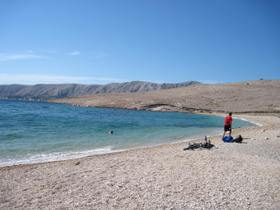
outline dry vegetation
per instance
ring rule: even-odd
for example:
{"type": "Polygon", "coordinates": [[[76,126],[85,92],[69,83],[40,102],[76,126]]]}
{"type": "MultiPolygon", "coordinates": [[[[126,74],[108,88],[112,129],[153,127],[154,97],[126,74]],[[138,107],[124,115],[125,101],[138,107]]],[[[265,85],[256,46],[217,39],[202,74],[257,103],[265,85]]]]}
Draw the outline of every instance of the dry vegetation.
{"type": "Polygon", "coordinates": [[[146,109],[162,111],[166,110],[175,111],[223,112],[230,111],[241,113],[248,113],[252,112],[259,113],[263,112],[268,113],[280,113],[280,80],[275,80],[271,81],[267,80],[262,80],[258,81],[251,81],[235,83],[216,84],[212,85],[204,84],[197,84],[186,87],[140,93],[125,93],[103,94],[98,94],[85,97],[69,98],[51,100],[60,103],[67,103],[85,106],[110,107],[117,107],[133,109],[146,109]]]}

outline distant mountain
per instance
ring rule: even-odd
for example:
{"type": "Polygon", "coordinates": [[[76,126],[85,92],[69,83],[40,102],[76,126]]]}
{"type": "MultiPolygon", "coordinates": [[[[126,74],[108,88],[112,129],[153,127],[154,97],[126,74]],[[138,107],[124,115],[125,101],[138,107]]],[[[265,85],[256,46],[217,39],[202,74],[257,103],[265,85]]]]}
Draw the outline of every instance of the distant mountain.
{"type": "Polygon", "coordinates": [[[0,85],[0,98],[13,98],[18,99],[22,98],[27,99],[29,98],[36,99],[63,98],[68,97],[76,97],[90,95],[94,94],[115,93],[123,93],[144,92],[156,90],[184,87],[194,84],[198,84],[200,82],[193,81],[189,81],[181,83],[163,83],[161,84],[148,82],[138,81],[131,81],[133,82],[117,83],[113,83],[105,85],[92,85],[70,84],[49,84],[27,85],[0,85]]]}
{"type": "Polygon", "coordinates": [[[84,106],[107,107],[134,109],[140,109],[158,111],[177,111],[200,112],[233,112],[234,114],[239,113],[273,113],[280,117],[280,80],[261,80],[257,81],[248,81],[227,83],[211,84],[202,84],[192,85],[185,87],[168,89],[156,91],[131,93],[116,93],[111,95],[103,94],[89,96],[68,98],[58,98],[50,99],[51,102],[74,104],[84,106]]]}

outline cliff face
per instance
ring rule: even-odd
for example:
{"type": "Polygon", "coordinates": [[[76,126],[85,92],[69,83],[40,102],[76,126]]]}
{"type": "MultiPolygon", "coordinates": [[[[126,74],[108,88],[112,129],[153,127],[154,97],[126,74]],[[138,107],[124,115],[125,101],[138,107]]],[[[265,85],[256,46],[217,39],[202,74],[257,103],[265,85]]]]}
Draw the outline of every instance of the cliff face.
{"type": "Polygon", "coordinates": [[[95,94],[114,93],[131,93],[144,92],[156,90],[184,87],[194,84],[198,84],[198,82],[192,81],[181,83],[166,83],[160,84],[148,82],[138,81],[132,81],[134,82],[117,83],[113,83],[105,85],[91,85],[69,84],[50,84],[28,85],[0,85],[0,98],[24,98],[43,99],[56,98],[75,97],[91,95],[95,94]]]}

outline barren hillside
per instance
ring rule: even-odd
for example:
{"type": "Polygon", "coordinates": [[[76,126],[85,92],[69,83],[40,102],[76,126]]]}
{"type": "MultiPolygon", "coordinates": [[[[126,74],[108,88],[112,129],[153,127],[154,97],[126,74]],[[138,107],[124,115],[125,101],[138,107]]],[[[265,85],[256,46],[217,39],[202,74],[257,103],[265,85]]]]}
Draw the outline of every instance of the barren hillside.
{"type": "Polygon", "coordinates": [[[70,84],[49,84],[27,85],[0,85],[0,98],[4,98],[23,99],[21,98],[30,99],[46,99],[53,98],[76,97],[83,96],[92,94],[113,93],[121,93],[144,92],[172,88],[185,87],[194,84],[199,83],[195,81],[188,81],[181,83],[162,83],[162,84],[140,81],[131,81],[133,82],[116,83],[112,83],[105,85],[92,85],[70,84]]]}
{"type": "Polygon", "coordinates": [[[216,84],[212,85],[202,84],[196,84],[186,87],[138,93],[119,93],[101,94],[84,97],[58,99],[52,100],[53,102],[76,104],[86,106],[109,107],[116,107],[134,109],[143,109],[163,111],[165,110],[178,111],[223,112],[229,111],[242,113],[251,112],[261,112],[280,113],[280,80],[274,80],[270,81],[266,80],[261,80],[259,81],[253,81],[234,83],[216,84]]]}

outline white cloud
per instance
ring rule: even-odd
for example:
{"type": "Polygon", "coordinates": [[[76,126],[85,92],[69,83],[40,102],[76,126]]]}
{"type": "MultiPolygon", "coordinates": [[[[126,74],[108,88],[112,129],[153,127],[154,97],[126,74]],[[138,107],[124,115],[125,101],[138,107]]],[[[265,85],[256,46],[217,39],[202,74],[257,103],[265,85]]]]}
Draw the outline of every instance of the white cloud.
{"type": "Polygon", "coordinates": [[[69,52],[68,54],[73,56],[80,55],[82,53],[79,51],[72,51],[74,52],[69,52]]]}
{"type": "Polygon", "coordinates": [[[100,77],[96,77],[76,76],[54,75],[31,74],[6,74],[0,73],[0,84],[52,84],[70,83],[91,84],[105,84],[115,82],[123,82],[123,80],[118,79],[114,78],[100,77]]]}
{"type": "Polygon", "coordinates": [[[48,57],[42,55],[36,54],[33,52],[30,51],[25,53],[20,53],[16,54],[16,53],[11,54],[7,53],[0,53],[0,61],[7,61],[20,60],[24,60],[39,59],[43,59],[48,57]]]}

